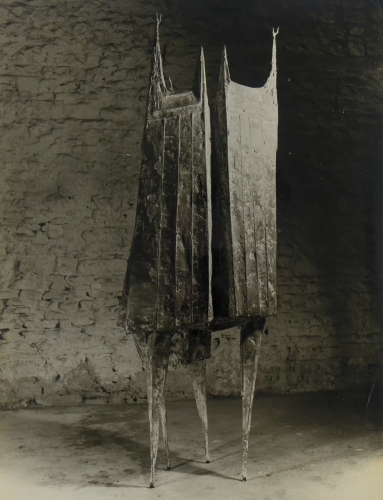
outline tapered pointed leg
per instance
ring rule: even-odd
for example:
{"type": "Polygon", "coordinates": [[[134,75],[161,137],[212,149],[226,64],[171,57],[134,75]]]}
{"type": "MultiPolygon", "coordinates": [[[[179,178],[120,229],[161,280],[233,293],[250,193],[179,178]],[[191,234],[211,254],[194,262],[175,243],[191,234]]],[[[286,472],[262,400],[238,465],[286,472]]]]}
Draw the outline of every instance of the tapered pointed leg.
{"type": "Polygon", "coordinates": [[[167,425],[167,417],[165,399],[164,391],[163,390],[162,398],[159,409],[160,409],[161,424],[164,443],[166,455],[167,469],[168,470],[170,470],[171,466],[170,465],[170,457],[168,440],[167,425]]]}
{"type": "Polygon", "coordinates": [[[150,481],[150,487],[153,488],[158,447],[160,423],[162,424],[168,465],[169,465],[169,455],[166,424],[166,415],[164,391],[169,359],[171,336],[157,333],[143,334],[135,335],[135,341],[137,349],[141,356],[147,373],[147,393],[149,413],[150,431],[150,456],[151,460],[150,481]]]}
{"type": "Polygon", "coordinates": [[[242,477],[245,482],[247,478],[247,461],[249,438],[254,394],[258,363],[260,352],[262,335],[265,323],[265,318],[261,318],[260,320],[247,325],[241,329],[241,358],[242,380],[242,416],[243,448],[242,477]]]}
{"type": "Polygon", "coordinates": [[[153,341],[151,337],[156,335],[155,334],[151,334],[148,340],[147,353],[147,394],[149,414],[150,432],[150,488],[154,487],[155,468],[157,456],[159,435],[159,416],[154,407],[153,402],[154,398],[153,391],[153,365],[151,351],[151,345],[153,341]]]}
{"type": "Polygon", "coordinates": [[[158,447],[160,422],[166,425],[166,419],[164,393],[165,383],[168,367],[171,335],[165,335],[157,333],[151,333],[148,338],[148,391],[150,427],[150,453],[151,459],[150,488],[154,487],[155,470],[158,447]]]}
{"type": "Polygon", "coordinates": [[[206,463],[210,463],[209,449],[208,440],[208,419],[207,415],[206,392],[206,359],[194,362],[189,364],[189,371],[191,376],[198,412],[202,422],[205,444],[205,449],[206,463]]]}

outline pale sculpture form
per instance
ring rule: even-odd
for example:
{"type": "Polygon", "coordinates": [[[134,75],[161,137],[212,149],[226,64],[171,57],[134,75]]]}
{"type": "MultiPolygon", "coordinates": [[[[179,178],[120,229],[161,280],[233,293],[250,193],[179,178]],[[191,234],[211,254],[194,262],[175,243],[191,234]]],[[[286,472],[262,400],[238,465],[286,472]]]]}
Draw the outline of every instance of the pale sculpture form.
{"type": "Polygon", "coordinates": [[[206,360],[210,355],[210,328],[221,329],[236,326],[241,328],[243,435],[243,461],[242,474],[245,481],[251,414],[262,334],[267,316],[276,314],[276,201],[275,180],[278,116],[276,85],[276,48],[274,36],[271,74],[263,88],[248,88],[231,81],[225,50],[223,55],[216,106],[213,120],[214,138],[213,164],[210,157],[210,116],[207,96],[204,59],[202,49],[193,90],[175,94],[164,80],[160,50],[157,18],[157,27],[142,149],[142,161],[134,236],[126,274],[120,318],[120,322],[133,337],[147,373],[148,398],[151,442],[151,463],[150,486],[153,487],[160,423],[163,431],[168,468],[170,468],[164,392],[172,335],[177,334],[182,340],[181,356],[190,369],[198,409],[202,422],[205,439],[206,462],[209,462],[206,398],[206,360]]]}
{"type": "Polygon", "coordinates": [[[202,421],[205,438],[206,460],[209,461],[207,434],[206,389],[206,359],[209,355],[211,334],[207,327],[212,318],[211,275],[211,251],[210,118],[207,98],[204,57],[202,49],[193,90],[177,93],[167,87],[163,74],[158,32],[159,22],[158,18],[142,148],[142,160],[134,235],[126,274],[120,318],[120,324],[124,325],[127,332],[133,334],[137,348],[146,369],[151,441],[151,467],[150,486],[154,487],[154,475],[158,445],[160,421],[162,425],[168,464],[170,468],[167,438],[164,390],[172,336],[176,333],[183,339],[183,360],[190,368],[197,405],[202,421]]]}
{"type": "Polygon", "coordinates": [[[265,85],[260,88],[249,88],[231,81],[225,49],[222,59],[217,101],[213,118],[214,144],[212,170],[213,214],[213,285],[214,329],[221,329],[232,326],[241,326],[243,439],[243,479],[246,480],[246,466],[252,407],[262,334],[267,316],[276,314],[277,302],[276,285],[276,157],[278,138],[278,109],[276,85],[276,32],[274,32],[271,73],[265,85]]]}

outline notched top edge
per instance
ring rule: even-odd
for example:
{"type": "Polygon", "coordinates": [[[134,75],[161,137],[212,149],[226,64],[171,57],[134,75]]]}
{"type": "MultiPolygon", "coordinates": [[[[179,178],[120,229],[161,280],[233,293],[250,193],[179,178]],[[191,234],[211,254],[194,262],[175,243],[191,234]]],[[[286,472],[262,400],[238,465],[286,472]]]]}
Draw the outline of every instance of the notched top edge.
{"type": "Polygon", "coordinates": [[[207,101],[206,76],[204,53],[202,46],[195,74],[194,83],[191,89],[179,92],[174,91],[169,77],[169,86],[167,86],[163,72],[163,67],[159,36],[159,27],[161,20],[161,15],[157,13],[156,22],[156,29],[150,79],[147,112],[147,120],[157,112],[181,109],[191,105],[202,104],[203,101],[207,101]]]}
{"type": "Polygon", "coordinates": [[[275,31],[274,27],[272,31],[273,37],[272,53],[271,66],[271,70],[268,76],[264,85],[259,87],[251,87],[239,84],[231,80],[229,68],[228,63],[226,46],[224,46],[223,51],[221,62],[221,66],[219,84],[219,88],[222,88],[224,85],[225,90],[231,82],[242,87],[250,89],[262,89],[271,84],[276,87],[276,82],[277,60],[276,41],[276,37],[279,32],[279,26],[275,31]]]}

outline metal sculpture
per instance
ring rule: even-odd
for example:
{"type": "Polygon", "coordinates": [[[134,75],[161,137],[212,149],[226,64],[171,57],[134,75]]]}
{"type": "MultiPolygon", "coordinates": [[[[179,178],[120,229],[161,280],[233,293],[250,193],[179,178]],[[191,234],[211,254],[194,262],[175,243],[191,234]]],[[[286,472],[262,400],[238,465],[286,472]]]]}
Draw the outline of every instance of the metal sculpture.
{"type": "Polygon", "coordinates": [[[214,132],[213,187],[210,178],[210,119],[207,95],[204,58],[202,48],[193,90],[175,94],[171,84],[167,87],[163,74],[159,40],[159,16],[157,22],[142,149],[142,162],[134,234],[124,286],[119,322],[133,337],[147,374],[151,460],[150,487],[154,487],[154,479],[160,427],[164,438],[168,470],[170,466],[164,391],[172,339],[176,333],[181,347],[178,353],[184,363],[188,364],[205,439],[206,462],[209,462],[207,413],[206,408],[206,360],[210,355],[210,328],[223,329],[234,326],[241,327],[242,407],[243,450],[242,475],[246,481],[248,445],[257,368],[266,317],[276,314],[276,190],[275,178],[278,122],[278,110],[276,86],[276,47],[274,31],[271,74],[262,88],[248,88],[231,81],[225,49],[223,55],[213,124],[214,132]],[[213,210],[210,198],[212,188],[213,210]]]}
{"type": "Polygon", "coordinates": [[[236,325],[241,327],[242,411],[243,451],[242,477],[246,482],[248,445],[255,384],[262,336],[267,316],[276,314],[277,306],[276,283],[276,156],[278,140],[278,109],[276,85],[276,36],[278,32],[273,31],[272,69],[267,81],[262,88],[249,88],[231,81],[225,48],[223,53],[217,98],[213,122],[213,134],[214,140],[212,170],[213,204],[213,278],[214,329],[222,329],[236,325]]]}
{"type": "Polygon", "coordinates": [[[205,439],[206,461],[209,461],[206,401],[206,359],[210,354],[210,333],[208,326],[212,318],[211,275],[211,253],[210,118],[206,87],[204,55],[201,49],[193,90],[178,93],[174,92],[171,85],[167,86],[164,79],[159,40],[159,16],[157,22],[142,148],[142,159],[134,234],[124,286],[119,322],[134,339],[147,373],[147,383],[151,442],[150,449],[151,462],[150,487],[154,487],[154,479],[160,428],[161,423],[165,444],[168,470],[170,465],[166,425],[166,413],[164,391],[172,336],[176,333],[182,338],[184,363],[189,364],[199,414],[201,418],[205,439]]]}

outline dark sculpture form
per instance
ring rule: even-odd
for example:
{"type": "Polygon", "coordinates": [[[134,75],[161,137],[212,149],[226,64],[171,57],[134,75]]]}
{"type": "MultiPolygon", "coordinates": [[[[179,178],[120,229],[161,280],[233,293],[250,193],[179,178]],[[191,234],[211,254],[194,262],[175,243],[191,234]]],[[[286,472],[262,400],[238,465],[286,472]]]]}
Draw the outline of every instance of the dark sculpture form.
{"type": "Polygon", "coordinates": [[[202,422],[205,439],[206,461],[209,461],[207,430],[206,393],[206,358],[209,357],[211,336],[208,326],[212,318],[211,275],[211,251],[210,118],[206,87],[204,56],[202,48],[193,90],[180,93],[174,93],[171,84],[167,87],[163,74],[159,40],[159,18],[158,18],[142,147],[142,162],[134,234],[124,286],[119,323],[134,336],[136,347],[146,368],[151,442],[150,450],[151,458],[150,486],[153,487],[159,436],[160,423],[165,443],[168,470],[170,466],[167,436],[164,391],[172,336],[176,333],[183,339],[185,363],[189,364],[198,409],[202,422]]]}
{"type": "Polygon", "coordinates": [[[241,339],[243,456],[242,475],[246,481],[248,444],[257,368],[266,316],[276,315],[277,304],[276,287],[276,158],[278,135],[278,110],[276,84],[276,47],[275,38],[278,32],[273,32],[272,70],[266,83],[262,88],[250,88],[231,82],[225,49],[223,54],[217,99],[213,122],[213,136],[214,140],[212,169],[213,215],[213,279],[214,329],[222,329],[236,325],[241,327],[241,339]]]}

